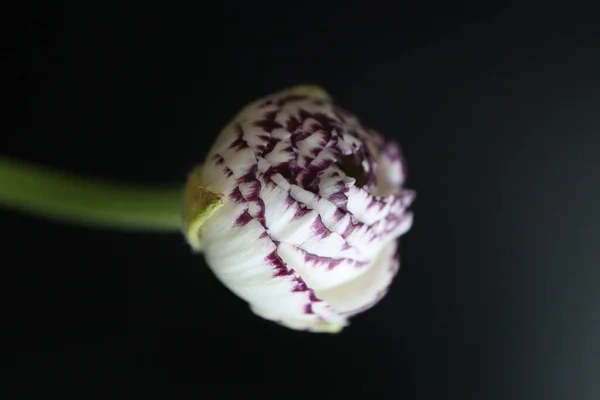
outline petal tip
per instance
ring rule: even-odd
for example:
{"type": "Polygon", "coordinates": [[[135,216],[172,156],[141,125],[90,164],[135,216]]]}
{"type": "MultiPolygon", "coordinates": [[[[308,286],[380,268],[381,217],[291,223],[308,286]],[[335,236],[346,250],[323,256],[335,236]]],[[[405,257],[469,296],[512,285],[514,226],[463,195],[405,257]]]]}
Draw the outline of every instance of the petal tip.
{"type": "Polygon", "coordinates": [[[320,98],[325,100],[329,100],[332,98],[327,91],[321,87],[317,85],[313,84],[305,84],[301,85],[297,85],[288,89],[288,91],[295,94],[304,95],[308,95],[314,97],[320,98]]]}
{"type": "Polygon", "coordinates": [[[316,327],[315,332],[327,333],[332,334],[338,334],[343,331],[343,329],[347,326],[339,323],[322,322],[316,327]]]}

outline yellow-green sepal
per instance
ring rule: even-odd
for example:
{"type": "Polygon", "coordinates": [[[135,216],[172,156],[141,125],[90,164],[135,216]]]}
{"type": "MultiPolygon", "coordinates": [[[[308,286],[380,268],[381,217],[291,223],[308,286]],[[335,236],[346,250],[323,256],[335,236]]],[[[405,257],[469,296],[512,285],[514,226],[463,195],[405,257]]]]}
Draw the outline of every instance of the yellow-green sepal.
{"type": "Polygon", "coordinates": [[[202,239],[201,228],[206,221],[223,205],[223,194],[211,191],[203,181],[201,177],[201,166],[196,166],[189,175],[185,188],[182,218],[182,227],[186,238],[189,244],[195,251],[202,251],[202,239]]]}

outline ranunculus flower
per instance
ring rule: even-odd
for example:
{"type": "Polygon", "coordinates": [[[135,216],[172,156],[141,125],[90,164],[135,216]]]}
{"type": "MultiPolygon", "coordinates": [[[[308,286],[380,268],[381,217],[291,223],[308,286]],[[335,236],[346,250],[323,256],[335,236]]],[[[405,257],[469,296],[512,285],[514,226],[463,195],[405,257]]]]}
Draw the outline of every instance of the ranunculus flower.
{"type": "Polygon", "coordinates": [[[398,145],[360,123],[356,117],[339,107],[318,87],[300,86],[259,99],[244,108],[221,132],[201,168],[190,175],[186,211],[187,238],[192,247],[203,252],[208,264],[220,281],[249,304],[254,314],[293,329],[320,332],[337,332],[347,325],[350,317],[371,307],[383,297],[399,268],[397,238],[411,228],[412,214],[407,208],[415,197],[415,192],[403,188],[405,168],[398,145]],[[206,201],[206,195],[219,203],[210,212],[199,215],[190,210],[199,201],[206,201]]]}

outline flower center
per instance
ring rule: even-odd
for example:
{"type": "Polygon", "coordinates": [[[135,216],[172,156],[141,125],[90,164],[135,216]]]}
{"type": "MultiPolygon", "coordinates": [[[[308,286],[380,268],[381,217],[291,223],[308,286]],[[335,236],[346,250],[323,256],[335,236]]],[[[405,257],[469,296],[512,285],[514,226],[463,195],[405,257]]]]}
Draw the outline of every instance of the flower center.
{"type": "Polygon", "coordinates": [[[344,155],[340,157],[339,163],[340,167],[344,173],[348,176],[353,178],[356,180],[355,185],[356,187],[361,188],[367,183],[368,179],[366,173],[361,165],[357,161],[354,155],[344,155]]]}

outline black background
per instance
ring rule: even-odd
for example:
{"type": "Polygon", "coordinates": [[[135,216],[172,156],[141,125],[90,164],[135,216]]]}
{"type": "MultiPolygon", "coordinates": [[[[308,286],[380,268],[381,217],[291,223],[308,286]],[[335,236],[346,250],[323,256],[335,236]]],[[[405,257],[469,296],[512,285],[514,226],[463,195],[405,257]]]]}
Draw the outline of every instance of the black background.
{"type": "Polygon", "coordinates": [[[16,319],[7,326],[17,335],[8,345],[14,352],[19,398],[79,393],[83,398],[100,391],[115,395],[162,393],[170,397],[223,398],[235,396],[339,398],[350,396],[413,399],[600,399],[600,221],[598,209],[600,202],[600,14],[588,10],[577,17],[559,9],[490,8],[362,2],[327,3],[283,2],[266,5],[211,2],[204,6],[177,8],[166,4],[108,7],[72,1],[58,4],[23,2],[4,15],[14,28],[5,34],[4,88],[12,106],[0,144],[1,153],[90,176],[133,182],[164,184],[183,181],[188,170],[202,160],[218,131],[241,106],[257,97],[297,83],[315,82],[330,90],[339,103],[388,136],[398,138],[408,159],[410,187],[417,189],[415,227],[402,239],[402,269],[388,296],[377,307],[353,320],[352,326],[337,337],[289,331],[253,316],[245,305],[217,282],[200,257],[192,255],[180,235],[123,233],[68,226],[2,210],[2,269],[9,274],[16,319]]]}

